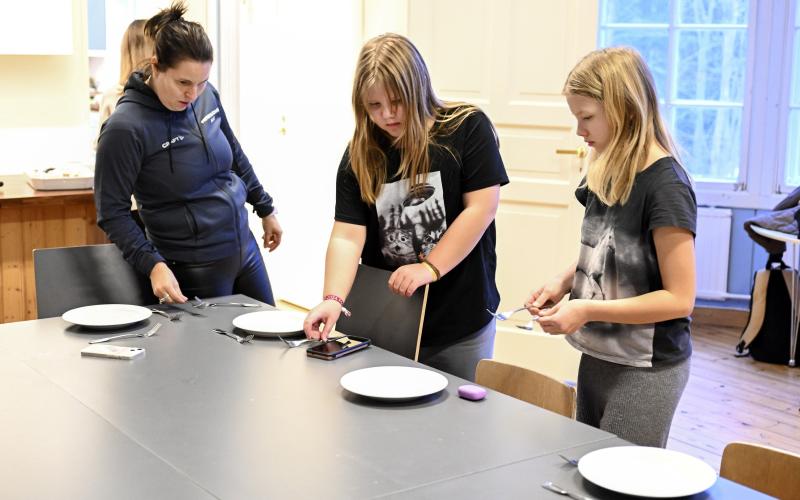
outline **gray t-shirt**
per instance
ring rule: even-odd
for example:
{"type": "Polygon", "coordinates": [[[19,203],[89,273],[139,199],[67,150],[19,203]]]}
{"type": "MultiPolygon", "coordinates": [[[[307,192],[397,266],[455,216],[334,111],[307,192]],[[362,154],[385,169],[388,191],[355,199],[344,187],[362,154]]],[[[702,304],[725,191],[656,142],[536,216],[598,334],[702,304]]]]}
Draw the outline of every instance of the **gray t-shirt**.
{"type": "MultiPolygon", "coordinates": [[[[581,232],[581,249],[571,292],[570,299],[612,300],[633,297],[663,289],[652,231],[659,227],[675,227],[687,229],[694,235],[696,230],[697,205],[695,195],[686,172],[672,157],[664,157],[636,175],[630,198],[624,205],[617,204],[611,207],[604,204],[586,186],[576,189],[576,197],[586,207],[581,232]]],[[[614,363],[638,367],[646,367],[679,361],[687,358],[691,355],[690,319],[685,317],[656,323],[638,325],[600,322],[589,322],[577,332],[566,337],[569,343],[585,354],[614,363]]]]}

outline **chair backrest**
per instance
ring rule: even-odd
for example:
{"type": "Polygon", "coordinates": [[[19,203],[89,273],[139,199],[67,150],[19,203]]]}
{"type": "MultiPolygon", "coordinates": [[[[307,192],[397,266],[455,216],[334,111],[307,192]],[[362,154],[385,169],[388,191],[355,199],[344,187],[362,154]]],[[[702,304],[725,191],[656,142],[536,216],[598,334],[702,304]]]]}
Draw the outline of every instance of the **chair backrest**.
{"type": "Polygon", "coordinates": [[[341,333],[369,337],[374,345],[416,361],[419,355],[419,349],[428,290],[427,286],[419,288],[410,298],[393,293],[387,285],[391,272],[360,264],[353,284],[345,304],[352,314],[351,318],[341,315],[335,329],[341,333]]]}
{"type": "Polygon", "coordinates": [[[727,445],[723,451],[720,472],[720,476],[761,492],[781,499],[796,498],[800,495],[800,455],[786,451],[753,443],[734,442],[727,445]]]}
{"type": "Polygon", "coordinates": [[[570,418],[575,418],[576,406],[576,392],[574,388],[558,380],[526,368],[488,359],[483,359],[478,363],[476,371],[476,383],[570,418]]]}
{"type": "Polygon", "coordinates": [[[36,249],[33,253],[38,319],[58,316],[73,308],[96,304],[115,303],[139,305],[153,304],[157,302],[152,293],[152,289],[148,278],[137,273],[124,259],[120,250],[113,244],[36,249]]]}

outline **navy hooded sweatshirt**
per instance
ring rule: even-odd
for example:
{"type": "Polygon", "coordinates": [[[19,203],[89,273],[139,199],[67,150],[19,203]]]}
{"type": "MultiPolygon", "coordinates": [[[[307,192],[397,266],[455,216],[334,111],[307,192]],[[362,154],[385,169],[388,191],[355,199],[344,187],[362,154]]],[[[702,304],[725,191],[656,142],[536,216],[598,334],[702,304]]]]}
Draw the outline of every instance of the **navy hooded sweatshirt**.
{"type": "Polygon", "coordinates": [[[163,106],[154,92],[144,81],[141,73],[135,72],[130,77],[115,111],[102,127],[98,142],[95,172],[95,200],[98,224],[122,251],[125,258],[138,272],[148,275],[157,262],[169,260],[198,263],[218,260],[242,251],[249,235],[248,217],[244,201],[251,204],[258,215],[263,218],[273,212],[272,198],[265,192],[228,124],[216,90],[209,84],[201,95],[185,111],[173,112],[163,106]],[[140,216],[147,229],[146,237],[130,215],[132,192],[136,200],[140,216]]]}

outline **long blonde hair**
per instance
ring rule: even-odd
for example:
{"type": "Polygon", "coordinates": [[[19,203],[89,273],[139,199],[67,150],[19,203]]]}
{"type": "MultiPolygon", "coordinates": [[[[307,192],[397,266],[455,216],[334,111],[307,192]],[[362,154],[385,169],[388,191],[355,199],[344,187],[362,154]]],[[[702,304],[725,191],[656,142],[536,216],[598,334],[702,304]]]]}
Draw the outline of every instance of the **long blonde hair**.
{"type": "Polygon", "coordinates": [[[402,151],[398,177],[408,179],[410,189],[425,182],[430,169],[429,145],[434,145],[433,132],[448,134],[456,130],[469,115],[477,110],[474,106],[463,103],[447,103],[438,99],[433,90],[428,70],[417,48],[406,38],[400,35],[389,33],[371,39],[363,46],[358,59],[352,93],[352,103],[355,116],[355,130],[349,146],[351,168],[359,184],[361,197],[365,203],[374,204],[386,179],[387,171],[387,158],[380,146],[379,138],[385,133],[370,120],[365,104],[365,96],[369,89],[376,84],[382,84],[391,98],[398,100],[405,110],[404,131],[392,144],[402,151]]]}
{"type": "Polygon", "coordinates": [[[136,70],[144,67],[149,63],[153,53],[153,44],[151,39],[145,35],[144,27],[147,20],[137,19],[130,23],[123,36],[121,43],[119,85],[124,86],[132,72],[136,70]]]}
{"type": "Polygon", "coordinates": [[[677,159],[677,149],[660,115],[656,93],[651,73],[641,56],[635,49],[624,47],[615,47],[593,51],[583,58],[568,75],[563,90],[564,95],[578,95],[595,99],[602,104],[610,129],[610,142],[603,152],[592,160],[587,176],[587,186],[605,205],[625,204],[630,195],[637,172],[645,168],[651,145],[653,141],[677,159]]]}

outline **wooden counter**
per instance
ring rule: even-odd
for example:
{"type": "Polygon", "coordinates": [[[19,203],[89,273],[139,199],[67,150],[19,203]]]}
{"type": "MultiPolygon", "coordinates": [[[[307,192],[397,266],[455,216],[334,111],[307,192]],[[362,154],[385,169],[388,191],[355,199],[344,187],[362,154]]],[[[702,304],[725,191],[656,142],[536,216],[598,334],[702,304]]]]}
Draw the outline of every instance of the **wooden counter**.
{"type": "Polygon", "coordinates": [[[96,214],[92,190],[37,191],[30,187],[24,175],[0,176],[5,185],[0,188],[0,315],[3,323],[37,318],[36,295],[32,254],[33,249],[66,246],[107,243],[106,235],[96,226],[96,214]]]}

